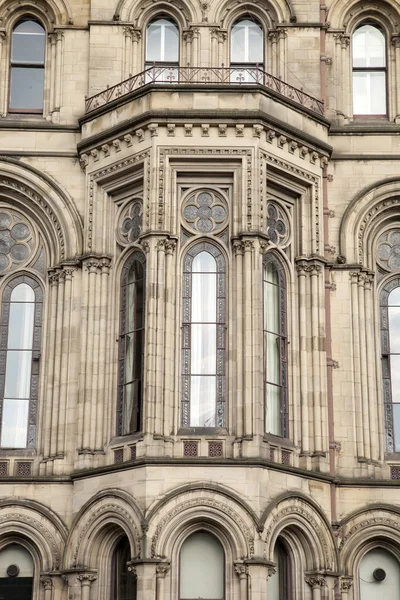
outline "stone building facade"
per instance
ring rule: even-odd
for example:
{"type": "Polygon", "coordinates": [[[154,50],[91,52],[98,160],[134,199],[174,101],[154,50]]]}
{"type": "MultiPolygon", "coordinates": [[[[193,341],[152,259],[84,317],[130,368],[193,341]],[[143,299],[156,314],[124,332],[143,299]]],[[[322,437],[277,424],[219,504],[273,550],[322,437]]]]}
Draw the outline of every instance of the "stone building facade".
{"type": "Polygon", "coordinates": [[[107,0],[1,0],[0,9],[0,598],[27,600],[367,600],[379,594],[386,600],[400,599],[400,384],[399,377],[400,259],[400,4],[395,0],[107,0]]]}

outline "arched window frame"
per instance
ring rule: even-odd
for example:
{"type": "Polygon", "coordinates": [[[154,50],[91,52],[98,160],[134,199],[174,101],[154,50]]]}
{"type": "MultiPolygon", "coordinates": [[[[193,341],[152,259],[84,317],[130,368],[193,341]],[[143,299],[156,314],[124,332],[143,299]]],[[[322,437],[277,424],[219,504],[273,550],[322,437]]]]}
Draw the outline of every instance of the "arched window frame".
{"type": "MultiPolygon", "coordinates": [[[[242,15],[233,22],[230,31],[229,42],[229,59],[231,74],[230,79],[232,83],[238,82],[241,83],[247,83],[262,82],[262,73],[265,67],[265,54],[266,48],[265,31],[263,26],[259,19],[249,14],[242,15]],[[238,61],[233,59],[233,52],[234,46],[233,37],[235,32],[235,28],[241,23],[245,23],[250,22],[260,30],[262,38],[262,50],[260,60],[257,61],[245,60],[249,52],[249,44],[243,49],[244,53],[243,60],[238,61]]],[[[249,39],[249,27],[245,24],[245,38],[249,39]]]]}
{"type": "Polygon", "coordinates": [[[145,340],[146,278],[146,260],[144,255],[140,251],[135,251],[125,262],[121,272],[120,287],[120,314],[119,347],[119,364],[117,414],[117,435],[128,435],[132,433],[137,433],[141,430],[142,424],[143,400],[144,356],[145,340]],[[130,270],[133,265],[137,261],[143,266],[143,297],[142,302],[143,320],[141,329],[142,331],[141,366],[141,387],[139,399],[138,412],[138,423],[137,430],[123,434],[123,416],[125,401],[125,388],[126,384],[125,380],[126,358],[125,344],[127,334],[125,327],[127,316],[127,283],[130,270]]]}
{"type": "Polygon", "coordinates": [[[186,252],[183,262],[183,300],[182,323],[182,380],[181,403],[181,425],[185,428],[191,427],[190,422],[190,408],[191,398],[190,389],[191,367],[191,349],[192,279],[192,264],[195,257],[201,252],[208,252],[214,257],[217,267],[217,295],[216,300],[217,306],[216,363],[216,422],[215,427],[220,428],[226,427],[226,380],[225,376],[226,364],[226,274],[226,260],[221,250],[212,243],[203,241],[197,243],[186,252]]]}
{"type": "MultiPolygon", "coordinates": [[[[113,549],[111,561],[110,594],[110,600],[126,600],[122,598],[120,593],[121,589],[118,580],[118,575],[120,574],[122,566],[127,567],[127,563],[131,560],[131,551],[128,537],[126,535],[119,538],[113,549]],[[120,547],[122,542],[126,543],[126,547],[122,552],[120,547]],[[123,561],[122,564],[118,564],[118,561],[123,561]]],[[[137,582],[133,572],[126,571],[126,577],[131,580],[130,584],[131,590],[130,588],[129,600],[136,600],[137,590],[137,582]],[[133,594],[132,591],[132,586],[133,588],[133,594]]]]}
{"type": "MultiPolygon", "coordinates": [[[[144,57],[145,70],[154,67],[158,69],[167,69],[171,70],[175,68],[179,67],[180,53],[181,49],[180,28],[178,23],[175,18],[167,14],[161,13],[150,19],[147,24],[145,30],[144,57]],[[150,26],[162,21],[168,21],[175,26],[178,37],[178,42],[177,55],[174,60],[163,60],[163,59],[154,61],[149,59],[148,54],[148,34],[150,26]]],[[[165,76],[160,77],[160,79],[164,80],[165,76]]]]}
{"type": "MultiPolygon", "coordinates": [[[[380,311],[381,333],[382,378],[383,380],[383,392],[385,423],[386,447],[387,452],[391,453],[396,451],[395,427],[393,405],[391,371],[391,355],[396,354],[391,352],[390,343],[389,310],[389,298],[392,291],[400,287],[400,277],[392,278],[384,284],[380,294],[380,311]]],[[[399,430],[400,428],[400,407],[399,409],[399,430]]],[[[399,441],[399,450],[400,452],[400,439],[399,441]]]]}
{"type": "Polygon", "coordinates": [[[46,57],[47,33],[45,25],[42,20],[32,15],[26,15],[18,19],[13,25],[11,31],[11,36],[9,58],[9,75],[8,108],[8,112],[11,114],[44,114],[45,88],[45,75],[46,57]],[[29,108],[31,107],[20,108],[12,106],[13,80],[13,73],[19,69],[32,69],[43,70],[43,82],[42,86],[43,98],[42,106],[39,108],[29,108]],[[13,60],[13,47],[15,31],[21,24],[30,21],[38,24],[43,30],[43,61],[28,61],[30,60],[17,61],[13,60]]]}
{"type": "Polygon", "coordinates": [[[376,118],[387,118],[389,110],[388,85],[388,64],[389,60],[388,51],[388,38],[387,33],[379,22],[372,20],[364,20],[357,24],[351,35],[351,46],[352,50],[351,55],[352,85],[352,110],[354,118],[365,118],[369,119],[376,118]],[[384,84],[385,106],[384,112],[380,113],[369,112],[365,113],[359,113],[354,110],[355,92],[355,73],[384,73],[384,84]],[[369,26],[373,27],[383,35],[385,48],[384,49],[385,64],[378,67],[360,67],[354,66],[354,41],[356,33],[364,26],[369,26]]]}
{"type": "Polygon", "coordinates": [[[42,325],[43,303],[43,292],[40,284],[35,278],[29,275],[19,275],[9,280],[3,291],[2,298],[0,342],[0,445],[1,443],[3,418],[3,411],[7,365],[8,343],[10,308],[11,295],[14,289],[19,285],[23,283],[28,285],[33,289],[35,297],[35,301],[33,329],[32,356],[29,407],[28,413],[27,436],[26,448],[34,448],[36,441],[36,420],[38,408],[38,395],[40,368],[41,331],[42,325]]]}
{"type": "Polygon", "coordinates": [[[266,388],[269,381],[266,366],[267,360],[265,339],[267,331],[265,328],[266,315],[265,314],[265,268],[271,263],[275,268],[277,272],[279,283],[279,318],[280,332],[270,332],[278,335],[280,342],[280,350],[279,363],[280,381],[279,385],[280,389],[281,409],[281,434],[277,434],[273,432],[266,431],[266,433],[271,433],[287,439],[289,436],[289,418],[288,395],[288,372],[287,349],[288,342],[287,325],[287,291],[286,276],[283,264],[275,252],[269,252],[264,255],[262,264],[263,284],[263,362],[264,366],[263,370],[264,394],[264,415],[265,429],[267,429],[267,415],[268,401],[266,388]]]}

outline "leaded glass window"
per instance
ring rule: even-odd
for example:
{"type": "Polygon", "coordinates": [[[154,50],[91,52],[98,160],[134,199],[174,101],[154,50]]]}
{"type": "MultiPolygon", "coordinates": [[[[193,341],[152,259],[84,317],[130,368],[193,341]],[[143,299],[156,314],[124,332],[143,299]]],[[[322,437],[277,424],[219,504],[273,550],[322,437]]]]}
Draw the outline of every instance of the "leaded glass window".
{"type": "Polygon", "coordinates": [[[187,253],[184,260],[183,324],[182,339],[182,427],[225,427],[225,334],[226,324],[225,307],[226,269],[225,260],[218,247],[204,241],[191,248],[187,253]]]}
{"type": "Polygon", "coordinates": [[[45,30],[41,24],[33,20],[23,20],[13,29],[11,43],[11,65],[9,111],[19,113],[41,113],[43,109],[44,79],[45,47],[46,41],[45,30]]]}
{"type": "Polygon", "coordinates": [[[0,345],[0,421],[1,425],[0,446],[4,448],[30,448],[35,446],[40,351],[42,306],[43,299],[41,287],[36,280],[28,276],[20,276],[10,281],[4,291],[2,301],[2,315],[0,345]]]}
{"type": "Polygon", "coordinates": [[[197,531],[189,536],[183,543],[180,554],[180,577],[179,594],[180,600],[193,600],[197,599],[224,600],[225,596],[225,559],[224,550],[219,540],[213,535],[205,531],[197,531]]]}
{"type": "Polygon", "coordinates": [[[144,337],[145,311],[145,257],[139,252],[135,252],[127,261],[122,271],[121,288],[119,355],[119,375],[118,398],[117,435],[124,435],[140,431],[141,427],[143,396],[144,337]]]}
{"type": "Polygon", "coordinates": [[[396,278],[389,281],[382,290],[380,299],[381,327],[382,366],[386,432],[387,452],[400,452],[400,279],[396,278]]]}
{"type": "Polygon", "coordinates": [[[287,380],[287,330],[286,307],[286,284],[284,270],[280,261],[274,253],[269,253],[264,256],[263,265],[264,306],[263,313],[264,355],[264,383],[265,405],[265,432],[279,436],[288,437],[288,403],[287,380]]]}
{"type": "Polygon", "coordinates": [[[353,115],[387,115],[387,71],[386,48],[386,39],[382,30],[375,24],[365,23],[355,30],[352,37],[353,71],[353,115]]]}

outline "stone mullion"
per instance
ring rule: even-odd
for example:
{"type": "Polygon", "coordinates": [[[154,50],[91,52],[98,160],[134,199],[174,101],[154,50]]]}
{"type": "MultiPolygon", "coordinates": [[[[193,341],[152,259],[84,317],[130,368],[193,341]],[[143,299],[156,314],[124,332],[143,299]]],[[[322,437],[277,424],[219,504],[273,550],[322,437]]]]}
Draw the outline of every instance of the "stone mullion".
{"type": "Polygon", "coordinates": [[[244,297],[244,312],[245,316],[244,329],[244,388],[243,392],[244,412],[244,436],[251,439],[253,435],[253,419],[254,415],[253,410],[253,369],[253,319],[252,284],[252,262],[254,243],[252,240],[244,240],[244,270],[243,275],[244,297]]]}
{"type": "Polygon", "coordinates": [[[63,272],[64,278],[64,308],[63,323],[61,343],[60,389],[60,416],[57,447],[57,455],[66,454],[66,427],[69,383],[70,379],[70,361],[73,359],[70,353],[71,317],[72,289],[72,278],[73,270],[65,268],[63,272]]]}
{"type": "Polygon", "coordinates": [[[127,79],[132,73],[132,62],[133,46],[132,41],[133,29],[130,25],[123,28],[124,38],[124,54],[123,71],[122,78],[127,79]]]}
{"type": "Polygon", "coordinates": [[[85,304],[87,311],[85,345],[82,346],[85,354],[83,364],[84,381],[82,389],[83,411],[83,420],[82,424],[83,432],[81,449],[86,451],[94,448],[90,445],[93,437],[91,420],[92,414],[92,409],[91,405],[92,399],[92,375],[94,351],[93,341],[94,333],[94,312],[96,288],[96,281],[97,261],[89,260],[84,265],[87,272],[87,304],[85,304]]]}
{"type": "Polygon", "coordinates": [[[58,285],[58,275],[54,272],[50,272],[49,277],[49,325],[47,338],[46,351],[48,355],[46,373],[45,379],[46,381],[45,387],[46,391],[44,395],[46,401],[44,404],[45,412],[43,420],[44,424],[43,431],[44,433],[42,442],[43,452],[43,457],[46,459],[50,458],[51,450],[51,435],[52,429],[53,407],[54,377],[54,359],[53,350],[55,346],[56,334],[57,301],[58,285]]]}
{"type": "Polygon", "coordinates": [[[170,240],[166,242],[165,275],[165,318],[164,341],[164,401],[163,424],[164,429],[163,433],[165,437],[169,437],[172,430],[174,430],[174,399],[178,388],[174,383],[175,379],[174,374],[176,333],[175,316],[175,304],[176,300],[174,283],[175,281],[175,258],[176,242],[170,240]]]}
{"type": "Polygon", "coordinates": [[[323,576],[315,575],[317,576],[306,577],[306,583],[309,584],[312,590],[312,600],[322,600],[322,589],[326,587],[326,582],[323,576]]]}
{"type": "Polygon", "coordinates": [[[102,450],[105,436],[104,431],[106,427],[106,422],[104,419],[104,408],[107,403],[108,389],[106,383],[107,380],[106,375],[108,353],[107,344],[107,339],[112,339],[107,337],[109,317],[108,307],[110,259],[102,258],[100,265],[100,274],[98,278],[100,283],[99,322],[99,334],[98,371],[97,410],[95,448],[97,450],[102,450]]]}
{"type": "Polygon", "coordinates": [[[360,317],[359,321],[360,325],[360,353],[361,375],[362,405],[363,432],[364,438],[364,453],[363,455],[368,461],[371,457],[371,446],[369,420],[370,420],[369,407],[369,403],[368,399],[369,395],[368,384],[368,372],[366,350],[367,343],[365,325],[366,321],[365,310],[365,291],[364,287],[365,283],[365,278],[364,274],[360,274],[358,278],[359,300],[359,313],[360,317]]]}
{"type": "Polygon", "coordinates": [[[240,592],[239,596],[240,600],[248,600],[248,575],[249,571],[247,565],[238,562],[235,566],[235,572],[239,579],[239,586],[240,592]]]}
{"type": "Polygon", "coordinates": [[[164,383],[164,356],[165,306],[165,244],[166,240],[159,240],[156,246],[157,258],[157,292],[156,297],[157,307],[156,311],[157,315],[156,320],[156,359],[155,382],[155,392],[156,400],[154,408],[155,414],[154,428],[153,432],[157,435],[163,435],[164,429],[163,425],[164,403],[165,402],[163,381],[164,383]]]}
{"type": "Polygon", "coordinates": [[[62,338],[64,310],[64,293],[65,275],[62,271],[57,273],[58,281],[58,287],[57,300],[55,334],[54,346],[52,346],[52,351],[54,358],[53,389],[52,423],[51,434],[50,456],[55,457],[59,455],[60,451],[58,441],[60,422],[60,386],[62,342],[62,338]]]}
{"type": "MultiPolygon", "coordinates": [[[[6,35],[5,31],[0,31],[0,68],[2,65],[4,60],[5,63],[3,48],[6,39],[6,35]]],[[[6,102],[7,85],[4,85],[4,89],[3,96],[1,100],[0,112],[4,118],[7,114],[7,100],[6,102]]],[[[6,68],[8,73],[9,66],[7,64],[6,68]]]]}
{"type": "Polygon", "coordinates": [[[321,453],[323,449],[322,446],[322,418],[321,395],[321,383],[319,341],[320,328],[319,317],[319,307],[318,280],[321,269],[320,265],[310,265],[311,273],[310,272],[311,287],[311,338],[312,360],[312,371],[313,375],[312,380],[313,408],[314,430],[314,452],[321,453]]]}
{"type": "Polygon", "coordinates": [[[105,393],[105,398],[103,406],[103,422],[104,420],[102,446],[108,443],[108,440],[114,436],[116,431],[116,423],[118,384],[119,362],[119,355],[118,350],[120,327],[120,305],[121,285],[120,276],[111,278],[110,271],[111,262],[108,267],[104,272],[104,276],[107,272],[107,300],[105,305],[105,309],[107,314],[107,326],[105,330],[105,377],[104,381],[105,393]],[[119,307],[117,312],[116,304],[119,307]]]}
{"type": "Polygon", "coordinates": [[[56,33],[50,33],[48,37],[49,55],[48,63],[49,67],[49,110],[50,114],[54,110],[55,104],[55,84],[56,76],[55,72],[56,54],[56,33]]]}
{"type": "Polygon", "coordinates": [[[93,315],[92,322],[93,327],[89,342],[93,345],[92,355],[92,359],[88,366],[91,373],[90,394],[90,444],[89,446],[92,451],[98,449],[96,442],[98,435],[97,429],[101,429],[101,425],[102,415],[99,395],[100,391],[99,385],[100,367],[99,363],[100,359],[100,306],[102,293],[101,284],[101,261],[96,261],[94,273],[92,281],[94,292],[92,297],[91,310],[93,315]]]}
{"type": "Polygon", "coordinates": [[[264,387],[264,342],[263,338],[264,324],[264,309],[263,302],[264,298],[263,285],[263,264],[262,257],[267,247],[267,242],[259,237],[256,244],[256,251],[254,256],[252,288],[253,310],[253,379],[254,401],[254,411],[255,433],[263,437],[265,430],[264,387]]]}
{"type": "Polygon", "coordinates": [[[351,296],[352,328],[353,350],[353,381],[354,389],[355,411],[356,442],[357,450],[357,455],[360,457],[364,455],[364,440],[362,422],[362,399],[361,382],[360,343],[361,345],[358,300],[358,272],[350,273],[351,283],[351,296]]]}
{"type": "Polygon", "coordinates": [[[233,426],[236,430],[235,432],[238,439],[242,439],[244,427],[244,409],[243,370],[244,357],[242,353],[244,340],[243,333],[243,317],[244,313],[243,298],[243,272],[244,248],[241,241],[235,241],[233,247],[236,260],[236,276],[235,285],[236,289],[234,295],[236,299],[235,303],[232,307],[236,329],[236,398],[235,409],[232,405],[232,418],[233,426]]]}
{"type": "Polygon", "coordinates": [[[165,600],[165,582],[166,576],[170,569],[169,563],[161,563],[156,566],[156,600],[165,600]]]}
{"type": "Polygon", "coordinates": [[[352,72],[352,66],[350,63],[350,37],[343,35],[341,38],[341,46],[342,50],[341,57],[341,63],[343,71],[342,102],[342,106],[341,108],[345,116],[348,117],[353,116],[353,112],[351,98],[351,92],[352,86],[351,82],[352,72]]]}
{"type": "Polygon", "coordinates": [[[146,319],[145,317],[146,329],[145,354],[146,359],[145,380],[143,388],[145,392],[143,395],[143,429],[144,433],[154,433],[155,406],[157,401],[156,387],[157,347],[157,300],[156,296],[157,282],[157,257],[156,244],[157,240],[149,239],[148,244],[149,251],[147,255],[146,274],[146,319]]]}
{"type": "Polygon", "coordinates": [[[297,265],[299,288],[298,286],[299,310],[299,342],[300,364],[300,391],[301,413],[301,448],[302,454],[307,455],[310,453],[310,434],[308,394],[308,373],[307,350],[307,329],[308,325],[307,312],[307,276],[304,263],[298,263],[297,265]]]}
{"type": "Polygon", "coordinates": [[[78,579],[81,583],[81,600],[90,600],[90,589],[92,582],[96,580],[97,576],[93,574],[84,573],[79,575],[78,574],[78,579]]]}
{"type": "Polygon", "coordinates": [[[369,421],[371,450],[371,459],[375,461],[379,460],[379,432],[377,428],[378,421],[377,406],[376,397],[377,399],[377,384],[375,367],[377,360],[375,349],[375,342],[373,321],[375,313],[373,303],[373,275],[367,275],[365,281],[365,311],[366,321],[365,325],[366,337],[367,366],[368,370],[368,385],[369,395],[368,399],[370,420],[369,421]]]}
{"type": "Polygon", "coordinates": [[[128,566],[128,570],[136,575],[137,581],[137,598],[141,600],[154,600],[156,593],[157,577],[156,573],[157,565],[151,561],[147,563],[143,562],[141,563],[137,563],[131,566],[128,566]]]}
{"type": "Polygon", "coordinates": [[[77,428],[78,432],[77,441],[77,445],[78,449],[82,450],[84,446],[85,412],[86,383],[87,361],[88,318],[89,286],[89,275],[88,270],[85,265],[83,265],[82,272],[82,280],[81,284],[82,288],[81,299],[81,309],[82,311],[80,323],[80,344],[81,350],[79,380],[78,405],[78,419],[77,428]]]}
{"type": "Polygon", "coordinates": [[[328,407],[327,400],[328,396],[327,371],[326,334],[325,289],[325,275],[323,266],[321,264],[318,280],[318,300],[319,328],[319,362],[320,384],[320,396],[322,420],[321,419],[322,433],[322,451],[329,453],[328,411],[328,407]]]}
{"type": "MultiPolygon", "coordinates": [[[[393,86],[389,87],[389,90],[396,90],[396,99],[392,101],[394,105],[395,104],[393,113],[396,123],[400,123],[400,37],[397,36],[392,38],[392,43],[394,55],[395,71],[395,75],[393,78],[393,86]]],[[[389,98],[391,95],[389,93],[389,98]]]]}
{"type": "Polygon", "coordinates": [[[62,64],[62,54],[63,34],[61,31],[57,31],[56,36],[56,40],[55,73],[55,105],[54,110],[59,111],[62,103],[61,99],[62,83],[62,79],[63,75],[61,66],[62,64]]]}

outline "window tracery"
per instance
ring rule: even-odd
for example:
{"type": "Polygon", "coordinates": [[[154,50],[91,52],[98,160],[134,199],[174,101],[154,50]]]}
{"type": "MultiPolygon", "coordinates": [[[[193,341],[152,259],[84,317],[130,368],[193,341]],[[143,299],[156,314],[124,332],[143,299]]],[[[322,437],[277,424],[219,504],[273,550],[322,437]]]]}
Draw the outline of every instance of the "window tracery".
{"type": "Polygon", "coordinates": [[[0,213],[0,273],[8,272],[25,265],[31,256],[34,249],[34,234],[32,226],[24,217],[13,211],[2,209],[0,213]]]}
{"type": "Polygon", "coordinates": [[[118,220],[119,223],[117,233],[118,240],[124,245],[128,245],[137,241],[141,233],[143,224],[143,207],[141,198],[134,199],[125,206],[118,220]]]}
{"type": "Polygon", "coordinates": [[[186,226],[190,229],[198,233],[214,233],[219,231],[226,225],[228,216],[228,208],[225,200],[218,194],[211,190],[201,190],[189,195],[183,205],[182,215],[186,226]]]}

